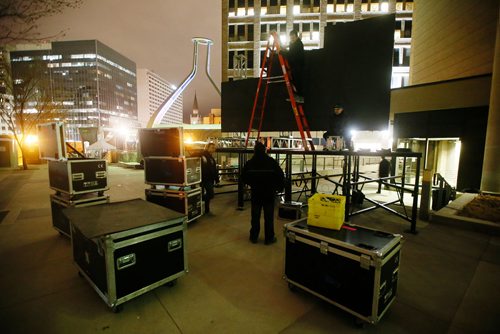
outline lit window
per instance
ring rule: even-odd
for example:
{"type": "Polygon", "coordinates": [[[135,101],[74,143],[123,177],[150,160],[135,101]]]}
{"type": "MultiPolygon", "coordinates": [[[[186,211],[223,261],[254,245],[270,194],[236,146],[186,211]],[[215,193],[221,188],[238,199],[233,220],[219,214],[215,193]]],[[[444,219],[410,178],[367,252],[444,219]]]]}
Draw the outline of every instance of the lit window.
{"type": "Polygon", "coordinates": [[[237,16],[245,16],[246,14],[245,8],[238,8],[237,11],[237,16]]]}
{"type": "Polygon", "coordinates": [[[296,15],[300,14],[300,5],[294,5],[293,8],[293,14],[296,15]]]}
{"type": "Polygon", "coordinates": [[[389,10],[389,6],[388,2],[383,2],[382,1],[380,10],[383,12],[388,12],[389,10]]]}
{"type": "Polygon", "coordinates": [[[267,14],[267,7],[263,7],[262,6],[260,15],[263,16],[267,14]]]}
{"type": "Polygon", "coordinates": [[[328,4],[327,7],[327,13],[330,14],[334,12],[334,5],[332,4],[328,4]]]}

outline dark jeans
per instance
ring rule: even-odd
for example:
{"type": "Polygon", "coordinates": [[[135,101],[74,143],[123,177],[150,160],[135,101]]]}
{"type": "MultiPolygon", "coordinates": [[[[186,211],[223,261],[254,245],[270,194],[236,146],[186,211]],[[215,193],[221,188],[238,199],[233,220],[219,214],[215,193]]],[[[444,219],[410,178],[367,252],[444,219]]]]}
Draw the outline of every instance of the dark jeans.
{"type": "Polygon", "coordinates": [[[210,200],[214,198],[214,184],[212,183],[204,183],[202,184],[203,190],[203,199],[205,203],[205,213],[209,213],[210,211],[210,200]]]}
{"type": "Polygon", "coordinates": [[[274,196],[270,197],[266,196],[267,197],[257,196],[252,193],[251,206],[251,221],[250,238],[253,240],[257,240],[259,235],[260,229],[260,217],[262,209],[264,210],[264,221],[265,241],[271,241],[274,237],[274,212],[275,200],[274,196]]]}

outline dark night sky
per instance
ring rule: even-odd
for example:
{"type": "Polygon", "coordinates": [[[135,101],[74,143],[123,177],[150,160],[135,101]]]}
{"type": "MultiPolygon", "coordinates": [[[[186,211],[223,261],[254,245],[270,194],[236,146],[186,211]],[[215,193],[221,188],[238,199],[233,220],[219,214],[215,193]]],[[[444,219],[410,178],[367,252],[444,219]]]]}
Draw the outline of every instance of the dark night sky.
{"type": "MultiPolygon", "coordinates": [[[[211,48],[211,60],[210,73],[220,90],[221,72],[221,0],[143,0],[85,0],[79,9],[69,9],[59,15],[44,18],[40,23],[40,32],[44,35],[52,35],[61,30],[67,30],[65,35],[58,40],[74,40],[97,39],[135,62],[138,68],[149,68],[171,83],[178,86],[191,71],[193,59],[193,37],[205,37],[213,40],[214,44],[211,48]]],[[[202,115],[207,115],[211,108],[220,108],[220,97],[210,83],[205,73],[206,46],[200,46],[198,73],[183,93],[184,119],[192,110],[195,89],[199,108],[202,115]]]]}

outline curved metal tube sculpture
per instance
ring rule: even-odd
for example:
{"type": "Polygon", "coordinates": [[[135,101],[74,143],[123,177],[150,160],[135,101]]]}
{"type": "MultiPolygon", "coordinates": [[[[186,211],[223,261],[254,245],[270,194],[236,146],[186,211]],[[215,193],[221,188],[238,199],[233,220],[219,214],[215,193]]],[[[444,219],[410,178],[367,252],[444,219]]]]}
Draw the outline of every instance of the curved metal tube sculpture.
{"type": "Polygon", "coordinates": [[[220,91],[211,77],[209,73],[210,59],[210,50],[213,43],[211,39],[200,37],[196,37],[192,39],[194,44],[193,59],[193,65],[192,69],[190,73],[184,80],[160,106],[151,116],[147,124],[147,128],[151,128],[154,126],[159,124],[166,113],[170,108],[179,96],[189,84],[195,76],[197,72],[198,66],[198,44],[207,45],[206,73],[211,83],[214,87],[219,95],[221,95],[220,91]]]}

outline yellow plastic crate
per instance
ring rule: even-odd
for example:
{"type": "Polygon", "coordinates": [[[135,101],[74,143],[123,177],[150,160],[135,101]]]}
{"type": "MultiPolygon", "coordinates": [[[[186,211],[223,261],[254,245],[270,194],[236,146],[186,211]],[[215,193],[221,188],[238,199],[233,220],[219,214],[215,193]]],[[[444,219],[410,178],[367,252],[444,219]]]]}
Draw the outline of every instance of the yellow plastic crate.
{"type": "Polygon", "coordinates": [[[308,199],[308,219],[307,221],[308,225],[338,230],[342,227],[345,217],[345,206],[346,200],[345,196],[324,194],[317,193],[308,199]]]}

